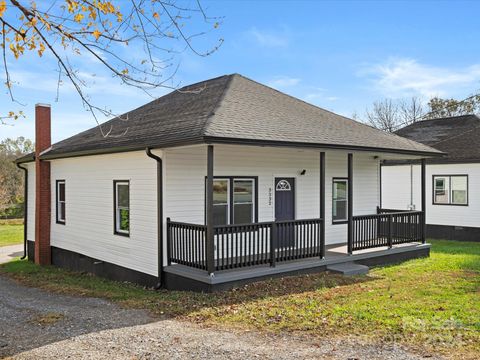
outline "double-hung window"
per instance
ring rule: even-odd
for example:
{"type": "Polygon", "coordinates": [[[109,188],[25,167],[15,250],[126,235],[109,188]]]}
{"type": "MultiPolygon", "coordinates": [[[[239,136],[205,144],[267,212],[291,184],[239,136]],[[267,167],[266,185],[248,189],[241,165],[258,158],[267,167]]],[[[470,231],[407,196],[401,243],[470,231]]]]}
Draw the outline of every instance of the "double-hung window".
{"type": "Polygon", "coordinates": [[[332,220],[334,223],[339,222],[343,222],[347,221],[348,217],[348,200],[347,196],[348,192],[348,180],[344,178],[333,178],[332,201],[332,220]]]}
{"type": "Polygon", "coordinates": [[[238,224],[242,224],[255,222],[255,200],[256,178],[219,177],[214,179],[213,184],[213,209],[214,225],[238,224]]]}
{"type": "Polygon", "coordinates": [[[433,204],[444,205],[468,205],[468,175],[433,175],[433,204]]]}
{"type": "Polygon", "coordinates": [[[114,220],[115,226],[114,230],[116,234],[128,236],[130,231],[130,206],[129,185],[129,181],[114,181],[114,220]]]}
{"type": "Polygon", "coordinates": [[[65,224],[66,222],[66,197],[65,184],[65,180],[57,180],[56,183],[56,222],[59,224],[65,224]]]}

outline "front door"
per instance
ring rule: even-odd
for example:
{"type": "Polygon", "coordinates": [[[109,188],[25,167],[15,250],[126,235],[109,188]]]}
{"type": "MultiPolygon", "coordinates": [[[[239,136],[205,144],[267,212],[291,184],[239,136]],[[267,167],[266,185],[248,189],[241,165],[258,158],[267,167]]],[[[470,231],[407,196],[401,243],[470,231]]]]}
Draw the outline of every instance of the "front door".
{"type": "MultiPolygon", "coordinates": [[[[275,221],[294,220],[295,218],[295,178],[275,178],[275,221]]],[[[277,239],[279,247],[293,246],[295,242],[294,235],[295,234],[293,226],[279,226],[278,229],[277,239]]]]}

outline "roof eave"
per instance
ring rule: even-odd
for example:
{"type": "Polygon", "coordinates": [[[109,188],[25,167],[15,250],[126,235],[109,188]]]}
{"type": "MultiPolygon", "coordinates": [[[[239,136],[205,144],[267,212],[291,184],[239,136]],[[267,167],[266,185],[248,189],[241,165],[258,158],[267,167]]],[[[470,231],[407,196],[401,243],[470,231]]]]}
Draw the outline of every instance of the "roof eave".
{"type": "Polygon", "coordinates": [[[428,151],[411,150],[375,147],[348,145],[337,144],[315,143],[295,142],[283,141],[267,140],[251,139],[233,138],[209,136],[205,136],[204,140],[206,144],[213,143],[247,145],[267,146],[284,147],[321,148],[343,150],[365,151],[401,154],[432,157],[443,157],[447,155],[446,153],[439,151],[432,152],[428,151]]]}
{"type": "Polygon", "coordinates": [[[203,143],[202,139],[192,139],[181,141],[166,143],[153,143],[145,145],[124,146],[114,147],[99,149],[95,149],[75,151],[56,153],[53,150],[53,153],[48,152],[39,157],[42,160],[51,160],[75,157],[89,156],[96,155],[103,155],[127,152],[139,151],[143,151],[147,148],[153,149],[173,147],[192,145],[203,143]]]}
{"type": "MultiPolygon", "coordinates": [[[[139,146],[123,146],[100,149],[74,151],[59,153],[55,153],[54,149],[40,156],[40,160],[52,160],[66,158],[119,153],[137,151],[141,151],[148,147],[152,149],[194,145],[203,143],[208,144],[215,143],[226,144],[249,145],[265,146],[284,147],[321,148],[343,150],[365,151],[390,153],[432,157],[444,157],[446,154],[442,152],[436,152],[412,150],[374,147],[347,145],[336,144],[314,143],[297,142],[268,140],[248,139],[207,136],[199,138],[167,143],[155,143],[139,146]]],[[[24,163],[34,161],[34,156],[26,158],[24,157],[16,160],[17,163],[24,163]]]]}
{"type": "Polygon", "coordinates": [[[32,156],[23,156],[19,158],[14,160],[15,165],[16,164],[20,164],[27,163],[35,161],[35,155],[30,155],[32,156]]]}

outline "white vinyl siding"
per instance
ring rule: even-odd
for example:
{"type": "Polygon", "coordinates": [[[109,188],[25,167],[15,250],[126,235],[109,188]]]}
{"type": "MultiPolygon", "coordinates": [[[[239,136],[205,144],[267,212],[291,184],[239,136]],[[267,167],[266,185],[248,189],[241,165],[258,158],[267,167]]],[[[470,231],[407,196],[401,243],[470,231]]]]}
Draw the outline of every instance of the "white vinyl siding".
{"type": "MultiPolygon", "coordinates": [[[[480,188],[480,164],[474,163],[467,164],[427,164],[426,169],[426,184],[427,224],[472,227],[480,227],[478,220],[480,217],[480,197],[476,190],[480,188]],[[434,175],[468,175],[468,206],[444,205],[433,205],[433,190],[432,188],[434,175]]],[[[382,206],[386,208],[391,208],[406,209],[410,201],[410,165],[403,165],[401,166],[386,166],[382,167],[382,206]]],[[[416,210],[421,210],[421,183],[420,166],[416,164],[413,168],[413,203],[416,210]]]]}
{"type": "MultiPolygon", "coordinates": [[[[141,151],[133,152],[62,159],[51,161],[52,194],[52,204],[55,203],[55,179],[64,179],[68,185],[66,200],[68,207],[68,219],[65,225],[56,224],[52,214],[51,245],[152,275],[157,275],[157,231],[156,162],[141,151]],[[128,180],[130,185],[130,237],[116,235],[114,231],[114,199],[113,180],[128,180]]],[[[161,156],[161,152],[155,151],[157,155],[161,156]]]]}

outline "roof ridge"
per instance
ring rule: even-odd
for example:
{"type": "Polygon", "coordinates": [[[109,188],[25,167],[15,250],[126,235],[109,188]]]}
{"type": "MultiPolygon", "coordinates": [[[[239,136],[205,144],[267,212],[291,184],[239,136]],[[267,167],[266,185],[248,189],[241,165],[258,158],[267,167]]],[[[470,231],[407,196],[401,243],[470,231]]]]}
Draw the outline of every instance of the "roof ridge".
{"type": "Polygon", "coordinates": [[[439,117],[428,119],[420,120],[423,121],[436,121],[434,120],[440,121],[450,119],[454,119],[464,117],[474,117],[480,120],[480,118],[474,113],[469,113],[471,114],[455,115],[456,116],[439,117]]]}
{"type": "Polygon", "coordinates": [[[228,80],[221,95],[216,103],[212,108],[206,119],[204,126],[203,127],[202,134],[204,137],[207,131],[207,130],[210,125],[215,114],[218,108],[220,108],[221,104],[223,101],[229,89],[233,79],[236,75],[240,75],[235,73],[234,74],[226,75],[222,75],[224,76],[228,76],[228,80]]]}
{"type": "Polygon", "coordinates": [[[478,115],[474,113],[471,114],[457,115],[456,116],[440,117],[434,118],[421,120],[408,125],[403,128],[405,128],[414,125],[424,122],[433,121],[439,121],[450,120],[454,119],[461,118],[473,117],[478,119],[479,121],[480,119],[478,115]]]}
{"type": "Polygon", "coordinates": [[[235,74],[224,74],[219,76],[218,76],[208,79],[196,82],[197,83],[194,83],[182,86],[182,87],[177,89],[173,89],[170,93],[164,95],[164,96],[168,95],[177,91],[181,91],[185,88],[196,86],[202,84],[215,80],[225,77],[230,77],[235,74]]]}

